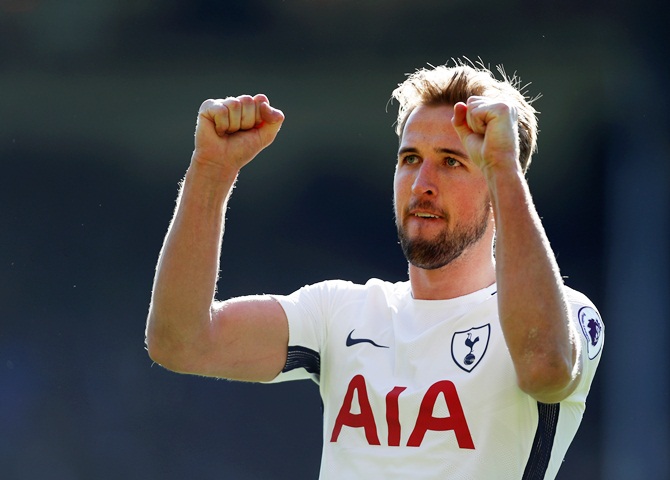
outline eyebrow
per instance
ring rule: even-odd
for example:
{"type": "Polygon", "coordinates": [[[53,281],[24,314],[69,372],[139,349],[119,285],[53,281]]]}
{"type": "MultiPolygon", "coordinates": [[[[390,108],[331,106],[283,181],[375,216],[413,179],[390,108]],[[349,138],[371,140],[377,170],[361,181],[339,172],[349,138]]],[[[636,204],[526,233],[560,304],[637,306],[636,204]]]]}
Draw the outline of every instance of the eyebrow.
{"type": "MultiPolygon", "coordinates": [[[[469,157],[463,151],[455,149],[445,148],[436,148],[433,150],[437,153],[441,153],[444,154],[457,156],[467,160],[469,157]]],[[[411,147],[404,147],[398,150],[398,157],[406,153],[419,153],[418,149],[411,147]]]]}

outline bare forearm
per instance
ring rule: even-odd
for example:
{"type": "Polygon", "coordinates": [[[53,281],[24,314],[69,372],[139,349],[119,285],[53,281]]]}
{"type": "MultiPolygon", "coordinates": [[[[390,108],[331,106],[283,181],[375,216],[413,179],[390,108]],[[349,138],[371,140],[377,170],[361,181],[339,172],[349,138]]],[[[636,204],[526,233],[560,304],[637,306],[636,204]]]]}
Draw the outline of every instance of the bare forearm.
{"type": "Polygon", "coordinates": [[[517,170],[510,170],[489,180],[496,223],[496,273],[497,277],[500,319],[507,343],[519,377],[520,386],[529,392],[534,392],[541,396],[558,386],[569,383],[577,359],[568,308],[558,267],[522,173],[517,170]]]}
{"type": "Polygon", "coordinates": [[[216,178],[208,174],[207,169],[192,162],[183,182],[174,217],[168,231],[157,265],[147,326],[147,342],[150,350],[159,351],[167,347],[175,353],[183,347],[193,343],[208,325],[217,280],[221,242],[224,225],[224,215],[228,196],[236,178],[235,171],[223,176],[219,170],[216,178]]]}

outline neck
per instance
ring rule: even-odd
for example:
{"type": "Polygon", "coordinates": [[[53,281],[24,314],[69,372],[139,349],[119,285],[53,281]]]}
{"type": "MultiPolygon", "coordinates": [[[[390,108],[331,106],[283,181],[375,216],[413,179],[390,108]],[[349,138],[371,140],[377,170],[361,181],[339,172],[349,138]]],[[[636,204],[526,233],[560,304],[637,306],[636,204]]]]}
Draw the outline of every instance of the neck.
{"type": "Polygon", "coordinates": [[[430,270],[423,269],[409,264],[409,277],[413,298],[423,300],[440,300],[454,298],[478,291],[491,285],[496,281],[495,263],[492,255],[490,242],[482,241],[466,251],[459,257],[448,264],[438,269],[430,270]]]}

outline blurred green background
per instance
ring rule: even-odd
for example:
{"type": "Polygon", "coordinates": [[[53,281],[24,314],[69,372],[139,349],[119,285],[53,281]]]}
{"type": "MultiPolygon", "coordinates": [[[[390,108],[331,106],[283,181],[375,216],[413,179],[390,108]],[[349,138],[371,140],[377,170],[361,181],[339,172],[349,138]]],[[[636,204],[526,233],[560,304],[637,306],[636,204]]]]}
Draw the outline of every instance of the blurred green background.
{"type": "Polygon", "coordinates": [[[329,278],[404,280],[407,268],[395,238],[391,200],[397,140],[392,130],[397,106],[388,103],[392,89],[416,68],[465,56],[518,73],[532,95],[543,94],[535,104],[540,113],[539,149],[527,177],[568,285],[586,293],[600,309],[608,330],[604,353],[581,426],[558,479],[668,479],[670,361],[668,357],[670,210],[668,159],[669,8],[661,2],[509,0],[454,1],[160,0],[0,0],[0,479],[316,479],[321,445],[320,403],[316,386],[306,382],[266,386],[180,376],[151,363],[144,349],[144,326],[156,259],[173,210],[177,187],[190,160],[197,109],[205,98],[263,92],[287,117],[277,141],[242,172],[231,203],[222,260],[225,275],[219,297],[256,293],[288,293],[305,284],[329,278]]]}

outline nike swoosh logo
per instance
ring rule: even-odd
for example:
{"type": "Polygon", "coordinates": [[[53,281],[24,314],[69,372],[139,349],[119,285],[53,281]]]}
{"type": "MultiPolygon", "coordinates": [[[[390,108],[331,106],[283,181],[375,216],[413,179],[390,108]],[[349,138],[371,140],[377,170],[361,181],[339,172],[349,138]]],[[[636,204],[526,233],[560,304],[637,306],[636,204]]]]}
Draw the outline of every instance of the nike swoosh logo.
{"type": "Polygon", "coordinates": [[[374,346],[380,348],[390,348],[387,346],[380,345],[374,342],[373,340],[365,338],[359,338],[355,339],[351,337],[355,329],[349,333],[349,334],[346,340],[346,347],[350,347],[357,344],[364,343],[369,343],[374,346]]]}

